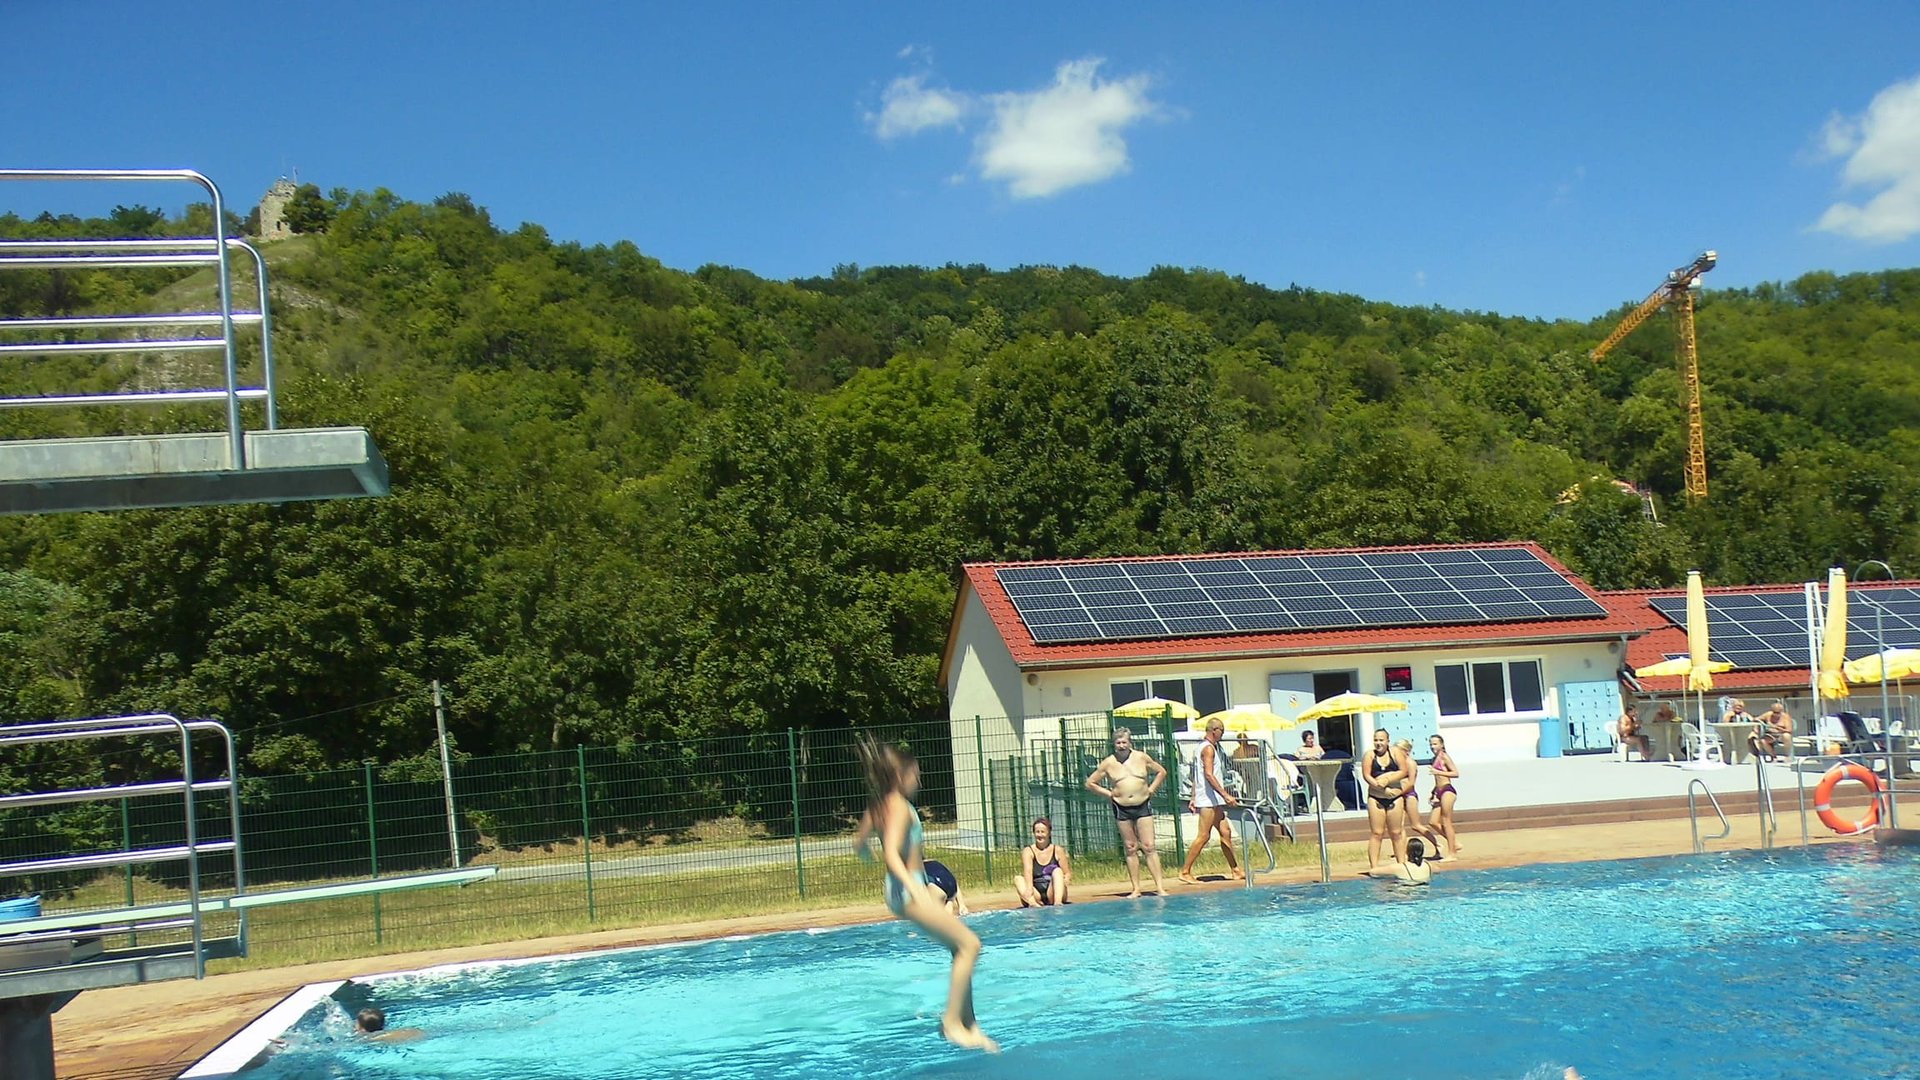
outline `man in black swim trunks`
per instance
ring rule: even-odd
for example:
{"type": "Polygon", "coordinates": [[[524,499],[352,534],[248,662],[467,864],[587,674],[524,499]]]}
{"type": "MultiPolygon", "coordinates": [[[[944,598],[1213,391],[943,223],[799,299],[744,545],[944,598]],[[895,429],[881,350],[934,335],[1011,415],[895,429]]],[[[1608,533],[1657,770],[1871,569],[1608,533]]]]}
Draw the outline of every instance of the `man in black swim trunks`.
{"type": "Polygon", "coordinates": [[[1114,753],[1101,761],[1085,783],[1087,789],[1112,801],[1118,831],[1125,845],[1131,889],[1127,899],[1141,896],[1139,867],[1141,851],[1145,852],[1156,895],[1165,895],[1161,864],[1156,846],[1152,799],[1165,781],[1168,770],[1144,751],[1133,747],[1131,730],[1121,726],[1114,733],[1114,753]],[[1105,788],[1099,783],[1104,777],[1111,786],[1105,788]]]}
{"type": "Polygon", "coordinates": [[[965,916],[969,913],[956,878],[950,868],[936,860],[929,859],[924,861],[923,868],[930,886],[941,896],[948,911],[957,916],[965,916]]]}

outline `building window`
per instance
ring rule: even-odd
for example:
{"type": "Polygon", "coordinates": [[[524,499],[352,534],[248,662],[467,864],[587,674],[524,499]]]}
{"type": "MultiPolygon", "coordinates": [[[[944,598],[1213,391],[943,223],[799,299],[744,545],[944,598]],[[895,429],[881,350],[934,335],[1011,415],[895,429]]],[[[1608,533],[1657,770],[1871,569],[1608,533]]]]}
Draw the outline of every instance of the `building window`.
{"type": "Polygon", "coordinates": [[[1435,665],[1435,681],[1440,715],[1445,716],[1474,716],[1536,714],[1544,712],[1544,689],[1541,662],[1537,660],[1516,661],[1476,661],[1470,663],[1435,665]]]}
{"type": "Polygon", "coordinates": [[[1188,677],[1164,677],[1116,681],[1110,684],[1111,707],[1118,707],[1151,695],[1188,704],[1204,715],[1228,708],[1227,680],[1224,675],[1188,677]]]}

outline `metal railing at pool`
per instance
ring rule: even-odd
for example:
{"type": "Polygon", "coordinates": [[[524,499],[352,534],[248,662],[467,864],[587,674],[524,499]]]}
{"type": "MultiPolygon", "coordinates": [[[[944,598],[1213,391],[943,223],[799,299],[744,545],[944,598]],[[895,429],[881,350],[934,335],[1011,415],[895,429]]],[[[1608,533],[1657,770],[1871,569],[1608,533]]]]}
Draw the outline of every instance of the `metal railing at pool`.
{"type": "Polygon", "coordinates": [[[1696,788],[1706,796],[1723,827],[1722,832],[1716,836],[1704,838],[1709,840],[1722,839],[1731,834],[1732,828],[1730,821],[1712,791],[1701,778],[1696,777],[1689,782],[1686,794],[1693,849],[1695,854],[1705,853],[1704,843],[1699,831],[1697,803],[1695,793],[1696,788]]]}
{"type": "Polygon", "coordinates": [[[204,977],[209,955],[245,955],[246,914],[239,914],[234,936],[216,945],[206,937],[202,896],[203,858],[210,855],[230,855],[234,894],[245,894],[245,872],[238,840],[240,824],[234,742],[226,726],[211,720],[182,720],[165,712],[0,726],[0,747],[173,735],[179,737],[179,775],[135,784],[59,788],[0,796],[0,810],[120,801],[138,797],[179,794],[183,843],[143,846],[129,837],[119,848],[83,854],[28,858],[0,863],[0,878],[23,878],[82,870],[183,862],[187,899],[183,909],[156,915],[135,904],[130,894],[126,906],[85,913],[61,926],[42,929],[39,925],[63,920],[31,917],[18,925],[21,933],[9,936],[8,943],[33,942],[58,946],[51,968],[31,966],[0,976],[0,997],[34,994],[71,977],[72,965],[163,968],[170,961],[195,977],[204,977]],[[199,834],[196,795],[223,794],[227,803],[227,839],[206,839],[199,834]],[[196,779],[194,733],[210,732],[220,739],[225,775],[217,779],[196,779]],[[186,931],[188,941],[175,945],[138,944],[140,932],[186,931]],[[127,938],[124,948],[99,950],[101,938],[127,938]]]}
{"type": "Polygon", "coordinates": [[[218,351],[223,357],[224,386],[204,389],[128,390],[82,394],[0,397],[0,408],[161,403],[222,402],[225,406],[229,448],[234,469],[247,467],[241,402],[264,401],[267,430],[277,430],[272,332],[265,261],[259,251],[242,239],[225,236],[225,203],[219,187],[205,175],[189,169],[0,169],[0,181],[102,182],[182,182],[201,187],[210,197],[215,237],[63,240],[0,240],[0,270],[81,268],[126,269],[210,266],[217,270],[217,311],[191,314],[71,315],[0,320],[0,331],[53,331],[68,339],[0,343],[0,355],[28,356],[196,351],[218,351]],[[240,386],[235,326],[259,326],[261,333],[262,386],[240,386]],[[229,252],[246,251],[255,265],[260,310],[244,311],[235,309],[229,252]],[[218,336],[150,339],[124,336],[95,340],[72,340],[80,333],[131,334],[146,330],[189,329],[195,327],[217,328],[218,336]]]}

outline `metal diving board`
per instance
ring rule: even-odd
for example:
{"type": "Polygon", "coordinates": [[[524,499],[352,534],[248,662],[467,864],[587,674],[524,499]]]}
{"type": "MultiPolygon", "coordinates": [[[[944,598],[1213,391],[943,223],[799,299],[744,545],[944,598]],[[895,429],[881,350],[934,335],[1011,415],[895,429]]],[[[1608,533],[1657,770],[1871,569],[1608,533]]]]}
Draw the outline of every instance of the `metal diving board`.
{"type": "MultiPolygon", "coordinates": [[[[203,914],[406,890],[418,888],[469,884],[494,877],[499,868],[488,866],[314,886],[203,898],[199,907],[203,914]]],[[[46,916],[0,924],[0,931],[9,935],[93,927],[109,927],[190,916],[194,909],[188,902],[169,903],[46,916]]],[[[5,939],[0,939],[0,948],[4,947],[5,939]]]]}

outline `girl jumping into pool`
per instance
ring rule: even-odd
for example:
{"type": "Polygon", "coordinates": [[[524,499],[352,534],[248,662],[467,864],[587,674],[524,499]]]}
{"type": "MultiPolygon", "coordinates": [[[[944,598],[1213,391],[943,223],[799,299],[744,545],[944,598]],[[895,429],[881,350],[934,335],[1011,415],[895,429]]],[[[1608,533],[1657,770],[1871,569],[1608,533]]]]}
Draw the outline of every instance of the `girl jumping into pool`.
{"type": "Polygon", "coordinates": [[[1000,1046],[982,1031],[973,1012],[972,976],[982,948],[979,938],[942,904],[943,898],[933,893],[924,869],[923,826],[911,799],[919,792],[920,770],[912,753],[871,741],[862,746],[872,794],[859,843],[864,850],[864,836],[869,829],[877,829],[881,837],[881,855],[886,871],[884,893],[889,910],[920,927],[951,950],[952,960],[947,1006],[940,1023],[941,1035],[959,1047],[997,1052],[1000,1046]]]}

